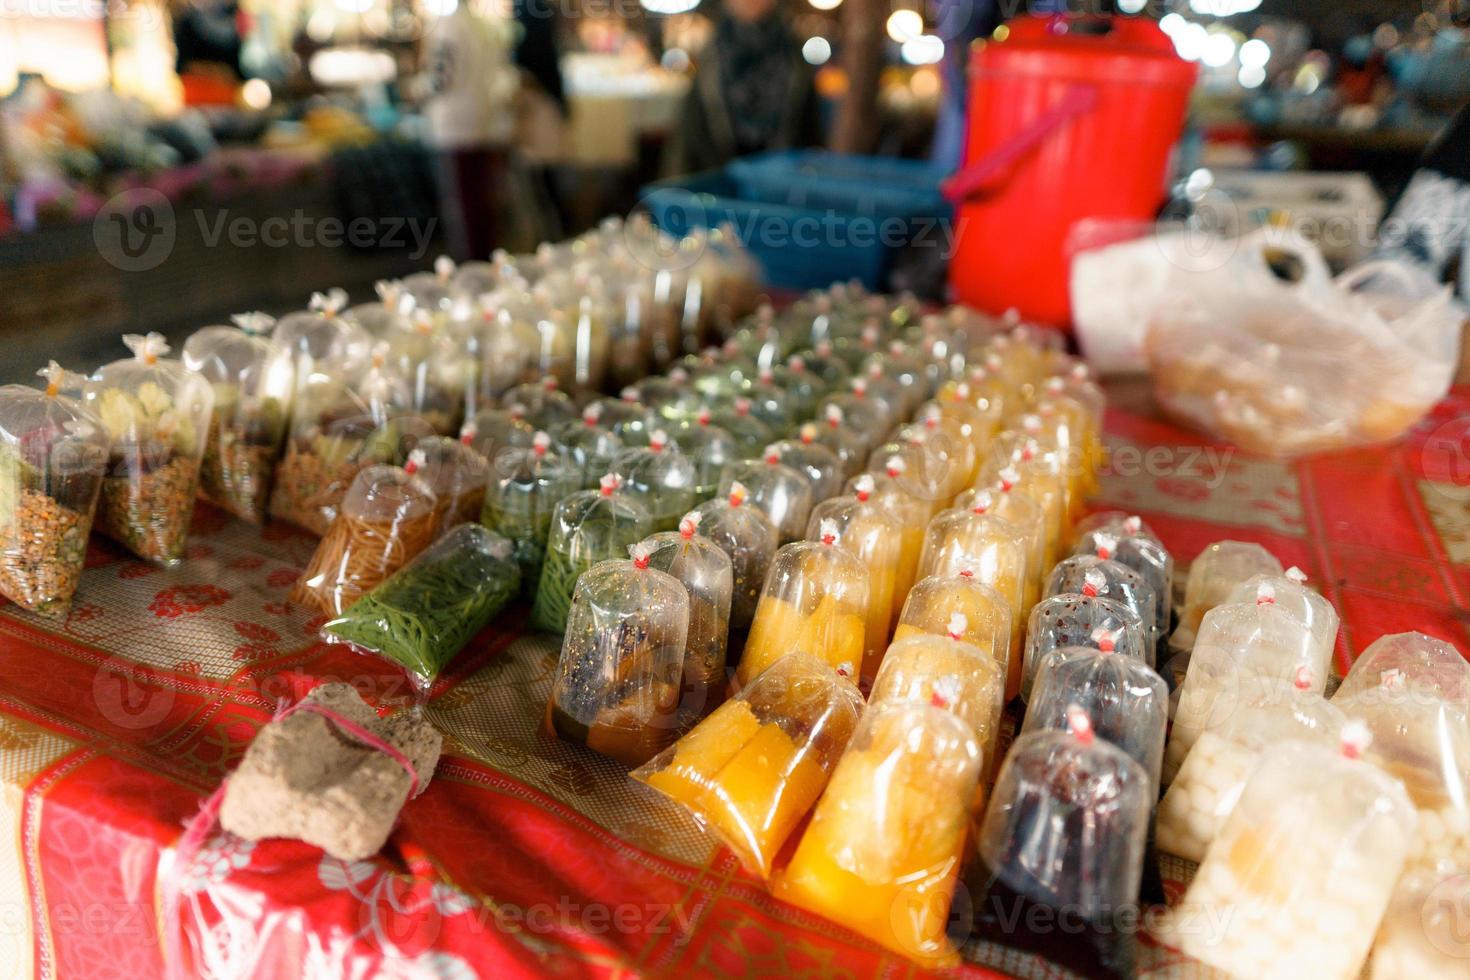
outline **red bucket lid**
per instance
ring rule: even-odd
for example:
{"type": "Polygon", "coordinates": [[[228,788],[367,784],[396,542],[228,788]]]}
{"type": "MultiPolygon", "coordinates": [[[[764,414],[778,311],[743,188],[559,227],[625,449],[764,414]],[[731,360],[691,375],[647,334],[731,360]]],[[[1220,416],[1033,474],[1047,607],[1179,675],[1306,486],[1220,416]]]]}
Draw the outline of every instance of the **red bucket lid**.
{"type": "Polygon", "coordinates": [[[1058,15],[1017,17],[1002,28],[1002,39],[977,45],[971,64],[976,74],[995,73],[1036,75],[1096,82],[1124,82],[1135,85],[1152,85],[1192,88],[1197,75],[1197,66],[1179,57],[1170,38],[1151,19],[1139,17],[1095,17],[1058,15]]]}

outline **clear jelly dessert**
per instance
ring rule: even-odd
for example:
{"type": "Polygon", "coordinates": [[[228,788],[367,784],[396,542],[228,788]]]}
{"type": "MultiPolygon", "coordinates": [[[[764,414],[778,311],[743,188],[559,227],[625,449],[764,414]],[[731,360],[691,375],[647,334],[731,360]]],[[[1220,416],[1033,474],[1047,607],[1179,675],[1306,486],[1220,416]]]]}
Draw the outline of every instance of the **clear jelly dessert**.
{"type": "Polygon", "coordinates": [[[1186,586],[1185,602],[1179,625],[1173,637],[1173,644],[1182,649],[1192,649],[1195,636],[1203,616],[1211,609],[1228,601],[1240,584],[1257,576],[1280,577],[1283,572],[1280,562],[1260,544],[1227,540],[1213,543],[1205,548],[1191,564],[1186,586]]]}

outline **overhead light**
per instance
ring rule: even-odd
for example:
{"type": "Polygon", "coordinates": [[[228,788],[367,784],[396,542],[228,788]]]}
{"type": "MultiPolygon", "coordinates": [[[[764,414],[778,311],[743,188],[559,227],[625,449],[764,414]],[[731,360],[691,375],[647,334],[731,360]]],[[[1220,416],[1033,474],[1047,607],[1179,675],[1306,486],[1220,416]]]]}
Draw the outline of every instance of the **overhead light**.
{"type": "Polygon", "coordinates": [[[245,81],[241,88],[241,101],[247,108],[259,111],[269,107],[272,100],[272,93],[269,83],[262,79],[256,78],[245,81]]]}
{"type": "Polygon", "coordinates": [[[1228,33],[1211,33],[1206,40],[1201,53],[1201,59],[1204,64],[1210,67],[1222,67],[1229,64],[1234,60],[1236,53],[1236,42],[1228,33]]]}
{"type": "Polygon", "coordinates": [[[1177,53],[1186,60],[1193,61],[1200,60],[1209,37],[1208,33],[1204,27],[1197,23],[1189,23],[1175,34],[1173,38],[1177,53]]]}
{"type": "Polygon", "coordinates": [[[802,55],[807,62],[815,67],[825,64],[831,59],[832,49],[830,42],[823,36],[813,36],[806,40],[802,48],[802,55]]]}
{"type": "Polygon", "coordinates": [[[1264,40],[1257,38],[1248,40],[1241,45],[1238,55],[1241,66],[1264,67],[1269,61],[1272,53],[1269,44],[1264,40]]]}
{"type": "Polygon", "coordinates": [[[902,44],[915,39],[922,35],[924,27],[922,14],[915,10],[902,8],[892,12],[886,24],[888,34],[893,41],[902,44]]]}
{"type": "Polygon", "coordinates": [[[699,4],[700,0],[640,0],[641,6],[652,13],[663,15],[674,15],[687,13],[695,9],[699,4]]]}
{"type": "Polygon", "coordinates": [[[901,45],[900,54],[905,62],[912,65],[929,65],[937,63],[943,59],[945,47],[942,39],[934,35],[924,34],[906,41],[901,45]]]}
{"type": "Polygon", "coordinates": [[[1167,35],[1173,37],[1189,24],[1180,14],[1171,12],[1165,15],[1160,19],[1159,24],[1160,29],[1167,35]]]}
{"type": "Polygon", "coordinates": [[[1238,81],[1244,88],[1251,89],[1257,88],[1264,83],[1266,76],[1264,66],[1243,64],[1238,72],[1238,81]]]}
{"type": "Polygon", "coordinates": [[[425,11],[432,16],[445,17],[454,13],[458,5],[458,0],[423,0],[425,11]]]}
{"type": "Polygon", "coordinates": [[[1142,11],[1147,4],[1147,0],[1117,0],[1117,8],[1120,13],[1127,14],[1136,14],[1142,11]]]}
{"type": "Polygon", "coordinates": [[[828,11],[833,10],[841,5],[842,0],[809,0],[810,5],[817,10],[828,11]]]}

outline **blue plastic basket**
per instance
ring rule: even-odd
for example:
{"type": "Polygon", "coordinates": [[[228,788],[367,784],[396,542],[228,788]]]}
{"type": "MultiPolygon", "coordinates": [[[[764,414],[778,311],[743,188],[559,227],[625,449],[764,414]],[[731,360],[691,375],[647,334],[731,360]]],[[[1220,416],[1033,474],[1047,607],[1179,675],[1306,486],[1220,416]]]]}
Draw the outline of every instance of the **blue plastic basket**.
{"type": "Polygon", "coordinates": [[[923,164],[814,152],[770,154],[734,162],[724,169],[654,184],[644,188],[642,202],[657,225],[673,236],[729,223],[752,256],[762,264],[766,284],[797,291],[825,287],[835,282],[856,279],[872,290],[883,290],[893,258],[925,226],[948,217],[950,209],[937,192],[938,178],[932,176],[932,186],[919,178],[923,164]]]}

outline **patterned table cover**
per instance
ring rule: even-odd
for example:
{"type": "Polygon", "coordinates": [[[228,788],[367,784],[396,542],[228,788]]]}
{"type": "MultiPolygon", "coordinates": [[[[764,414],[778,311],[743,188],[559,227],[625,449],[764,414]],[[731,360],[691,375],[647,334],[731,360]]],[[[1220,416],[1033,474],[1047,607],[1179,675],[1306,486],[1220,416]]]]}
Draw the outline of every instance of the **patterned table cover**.
{"type": "MultiPolygon", "coordinates": [[[[428,695],[427,714],[449,738],[431,787],[407,807],[384,852],[371,862],[343,863],[294,841],[241,842],[216,829],[187,869],[172,867],[181,827],[234,764],[281,699],[295,700],[321,680],[348,681],[379,706],[407,705],[416,697],[400,673],[380,660],[316,641],[317,622],[285,599],[315,540],[278,524],[254,529],[201,505],[187,563],[165,571],[94,540],[76,605],[61,626],[7,607],[0,611],[0,816],[8,843],[0,847],[0,976],[143,977],[163,974],[161,875],[181,874],[181,919],[207,975],[516,977],[553,975],[908,976],[921,971],[831,923],[776,901],[676,808],[643,792],[611,761],[537,734],[559,645],[525,630],[524,609],[512,608],[472,643],[428,695]]],[[[1331,454],[1291,464],[1248,456],[1159,421],[1142,384],[1110,385],[1109,464],[1098,505],[1140,512],[1183,564],[1219,538],[1256,541],[1306,571],[1343,614],[1337,667],[1381,634],[1417,629],[1464,646],[1470,581],[1470,389],[1458,389],[1399,446],[1331,454]]],[[[1067,977],[1040,959],[971,942],[962,971],[970,976],[1067,977]]],[[[1198,977],[1210,972],[1145,938],[1139,972],[1148,977],[1198,977]]],[[[1191,868],[1166,858],[1165,876],[1176,899],[1191,868]]]]}

